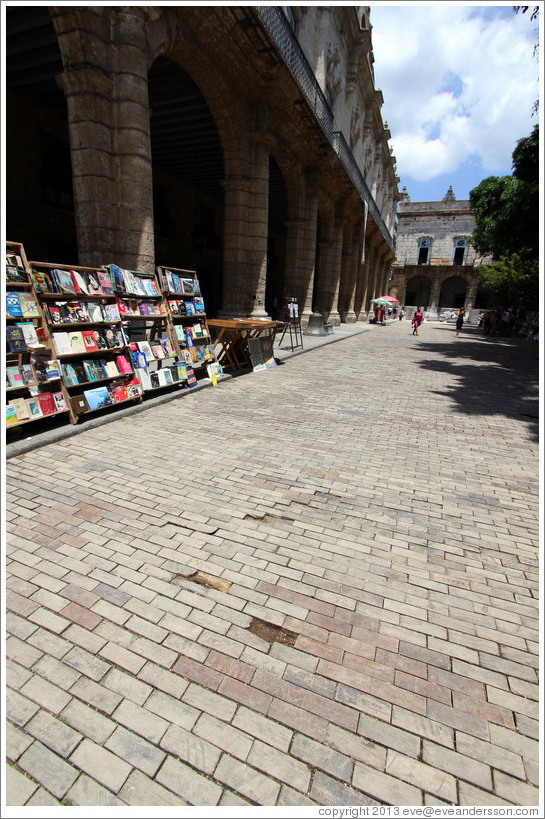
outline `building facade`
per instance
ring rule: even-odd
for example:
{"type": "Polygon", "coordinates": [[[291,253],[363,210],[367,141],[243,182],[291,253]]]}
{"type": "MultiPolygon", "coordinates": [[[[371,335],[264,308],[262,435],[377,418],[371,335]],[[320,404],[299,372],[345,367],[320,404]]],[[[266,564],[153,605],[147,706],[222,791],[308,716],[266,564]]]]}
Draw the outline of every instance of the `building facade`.
{"type": "Polygon", "coordinates": [[[113,262],[129,269],[154,271],[156,264],[197,270],[210,316],[274,316],[285,298],[297,297],[304,325],[310,313],[317,310],[332,324],[366,319],[371,299],[385,291],[392,262],[399,180],[381,114],[382,94],[374,86],[370,7],[219,7],[182,6],[7,7],[6,15],[6,238],[23,243],[30,260],[97,266],[113,262]]]}
{"type": "Polygon", "coordinates": [[[452,310],[463,307],[467,310],[486,306],[486,295],[479,291],[479,277],[476,271],[477,265],[490,263],[490,257],[479,256],[468,240],[475,229],[475,222],[469,200],[456,201],[451,186],[441,202],[412,202],[404,187],[399,207],[396,243],[396,259],[393,265],[390,292],[406,307],[422,306],[431,316],[440,314],[442,310],[452,310]]]}

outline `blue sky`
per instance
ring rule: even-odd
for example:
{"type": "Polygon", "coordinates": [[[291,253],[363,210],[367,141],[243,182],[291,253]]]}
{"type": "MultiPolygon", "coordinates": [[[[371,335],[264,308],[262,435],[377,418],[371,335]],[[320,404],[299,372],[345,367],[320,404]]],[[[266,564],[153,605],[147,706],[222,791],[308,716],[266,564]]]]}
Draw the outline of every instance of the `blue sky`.
{"type": "Polygon", "coordinates": [[[457,199],[469,199],[469,191],[487,176],[511,174],[512,153],[518,139],[529,135],[539,118],[532,114],[532,105],[539,95],[539,62],[532,52],[538,37],[538,22],[530,20],[530,13],[514,14],[512,3],[418,3],[387,2],[371,4],[372,39],[374,56],[375,86],[383,92],[382,118],[388,123],[391,134],[390,144],[397,161],[400,191],[405,185],[412,201],[439,201],[451,185],[457,199]]]}

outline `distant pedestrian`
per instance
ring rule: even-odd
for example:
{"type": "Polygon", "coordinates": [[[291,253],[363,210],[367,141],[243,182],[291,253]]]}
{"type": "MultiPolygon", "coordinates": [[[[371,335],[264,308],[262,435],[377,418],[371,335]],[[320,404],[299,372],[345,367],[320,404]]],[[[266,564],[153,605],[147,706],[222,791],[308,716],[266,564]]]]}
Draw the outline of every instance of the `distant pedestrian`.
{"type": "Polygon", "coordinates": [[[460,308],[457,315],[456,322],[456,336],[460,336],[459,335],[463,327],[465,312],[464,308],[460,308]]]}
{"type": "Polygon", "coordinates": [[[418,306],[413,317],[412,323],[413,329],[412,335],[418,335],[418,329],[422,323],[423,319],[423,314],[421,310],[420,306],[418,306]]]}
{"type": "Polygon", "coordinates": [[[484,315],[482,321],[483,333],[484,337],[489,336],[492,323],[492,317],[490,311],[486,311],[484,315]]]}
{"type": "Polygon", "coordinates": [[[403,306],[400,310],[399,314],[399,318],[400,322],[404,317],[405,313],[403,306]]]}

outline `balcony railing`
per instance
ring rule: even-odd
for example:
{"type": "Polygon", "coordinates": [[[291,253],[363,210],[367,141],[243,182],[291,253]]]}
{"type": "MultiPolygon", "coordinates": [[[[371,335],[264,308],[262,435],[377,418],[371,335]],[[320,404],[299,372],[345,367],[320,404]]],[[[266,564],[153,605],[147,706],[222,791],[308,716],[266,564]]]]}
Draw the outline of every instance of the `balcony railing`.
{"type": "Polygon", "coordinates": [[[333,116],[325,96],[303,51],[293,32],[289,23],[280,7],[259,6],[254,8],[275,46],[297,83],[321,127],[363,201],[368,204],[369,212],[391,250],[395,252],[393,239],[381,215],[377,205],[342,133],[333,131],[333,116]]]}

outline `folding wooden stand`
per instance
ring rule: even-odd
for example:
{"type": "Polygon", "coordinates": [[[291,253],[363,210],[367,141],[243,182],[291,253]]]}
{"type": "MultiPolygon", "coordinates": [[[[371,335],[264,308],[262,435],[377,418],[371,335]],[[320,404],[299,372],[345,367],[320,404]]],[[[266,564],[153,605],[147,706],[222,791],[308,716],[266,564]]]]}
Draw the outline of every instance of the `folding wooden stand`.
{"type": "Polygon", "coordinates": [[[289,330],[291,351],[299,348],[303,349],[303,343],[298,303],[296,298],[291,297],[286,299],[281,312],[281,321],[283,325],[283,330],[279,342],[280,346],[287,331],[289,330]]]}

